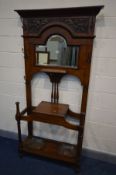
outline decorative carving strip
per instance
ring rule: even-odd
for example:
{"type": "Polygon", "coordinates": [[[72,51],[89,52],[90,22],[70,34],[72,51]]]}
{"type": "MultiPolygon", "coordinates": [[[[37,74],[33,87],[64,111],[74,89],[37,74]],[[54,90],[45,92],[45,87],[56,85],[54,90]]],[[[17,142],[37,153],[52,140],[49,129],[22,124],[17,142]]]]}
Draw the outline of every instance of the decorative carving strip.
{"type": "Polygon", "coordinates": [[[24,27],[24,31],[30,33],[28,34],[32,34],[34,33],[38,34],[40,30],[47,25],[54,23],[59,23],[63,25],[64,23],[72,32],[85,34],[89,33],[90,27],[90,17],[61,17],[63,18],[57,17],[53,17],[51,18],[29,18],[25,19],[24,17],[24,21],[23,23],[24,27]]]}

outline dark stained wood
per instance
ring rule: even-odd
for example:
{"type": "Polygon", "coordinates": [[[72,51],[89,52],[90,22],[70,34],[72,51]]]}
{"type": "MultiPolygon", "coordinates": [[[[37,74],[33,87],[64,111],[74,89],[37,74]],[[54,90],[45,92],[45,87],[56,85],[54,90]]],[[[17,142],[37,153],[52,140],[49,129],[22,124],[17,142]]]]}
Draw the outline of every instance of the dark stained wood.
{"type": "Polygon", "coordinates": [[[53,140],[37,137],[30,137],[26,138],[23,142],[23,146],[21,147],[21,151],[22,151],[33,154],[40,155],[46,157],[53,158],[51,159],[61,160],[66,162],[73,163],[75,162],[75,156],[77,151],[76,149],[76,145],[68,144],[69,143],[60,142],[53,140]]]}
{"type": "MultiPolygon", "coordinates": [[[[55,25],[54,24],[58,26],[61,26],[66,29],[73,35],[78,37],[79,36],[92,36],[94,32],[95,17],[103,7],[104,6],[93,6],[91,7],[78,7],[68,8],[52,9],[26,10],[15,10],[23,19],[24,36],[29,35],[35,36],[39,34],[41,34],[41,32],[46,30],[46,29],[51,27],[55,25]]],[[[54,30],[55,32],[55,29],[52,29],[52,31],[54,30]]],[[[59,30],[60,32],[60,27],[59,30]]]]}
{"type": "Polygon", "coordinates": [[[63,104],[57,104],[43,101],[34,109],[36,110],[33,110],[33,112],[41,114],[45,114],[58,116],[65,117],[65,115],[66,115],[69,108],[69,105],[63,104]]]}
{"type": "Polygon", "coordinates": [[[68,123],[63,117],[52,116],[44,114],[43,116],[43,114],[41,115],[37,114],[39,115],[33,114],[29,116],[21,116],[20,120],[31,122],[34,121],[42,122],[46,123],[51,124],[62,126],[66,128],[74,130],[78,130],[78,131],[83,129],[83,127],[79,125],[76,125],[68,123]]]}
{"type": "Polygon", "coordinates": [[[54,14],[54,15],[59,17],[60,15],[61,17],[68,16],[84,16],[86,15],[91,16],[95,15],[95,17],[104,6],[102,5],[100,6],[92,6],[78,7],[66,8],[62,8],[46,9],[31,9],[27,10],[29,9],[21,10],[15,10],[21,17],[26,18],[30,18],[31,16],[31,18],[40,16],[41,17],[45,16],[47,17],[51,16],[52,18],[53,14],[54,14]]]}
{"type": "Polygon", "coordinates": [[[82,145],[84,128],[85,117],[86,113],[87,99],[89,83],[92,51],[94,35],[94,31],[96,16],[103,7],[104,6],[92,6],[90,7],[79,7],[55,9],[23,10],[14,10],[22,17],[23,29],[24,49],[25,71],[26,97],[27,106],[21,113],[20,111],[18,101],[16,104],[16,117],[18,129],[19,145],[20,152],[25,152],[37,155],[48,157],[53,159],[62,160],[68,162],[73,163],[77,169],[79,169],[80,163],[80,158],[82,149],[82,145]],[[36,65],[35,45],[45,45],[49,37],[54,34],[60,35],[64,37],[66,41],[68,46],[79,46],[79,55],[76,62],[76,67],[69,67],[45,65],[36,65]],[[79,114],[71,111],[68,104],[59,104],[59,85],[62,78],[67,74],[75,76],[79,79],[83,88],[82,100],[81,105],[81,110],[79,114]],[[78,132],[77,144],[74,145],[52,140],[36,137],[33,134],[33,121],[44,122],[49,124],[61,126],[70,129],[74,130],[78,132]],[[35,74],[43,72],[47,74],[52,84],[51,95],[51,102],[47,102],[43,101],[38,106],[34,107],[32,105],[31,82],[35,74]],[[22,140],[21,129],[21,121],[27,122],[28,126],[28,135],[26,139],[22,140]],[[79,122],[77,123],[71,123],[66,119],[69,117],[79,122]]]}

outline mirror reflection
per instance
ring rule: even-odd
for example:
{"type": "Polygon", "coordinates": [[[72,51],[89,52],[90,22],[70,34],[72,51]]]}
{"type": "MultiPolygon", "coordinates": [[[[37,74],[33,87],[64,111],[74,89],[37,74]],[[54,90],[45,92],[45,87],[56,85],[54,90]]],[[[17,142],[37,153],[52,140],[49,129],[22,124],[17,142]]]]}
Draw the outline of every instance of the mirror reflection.
{"type": "Polygon", "coordinates": [[[79,46],[71,46],[67,45],[66,41],[62,36],[58,35],[51,35],[47,41],[46,45],[36,45],[36,65],[51,65],[55,66],[72,67],[77,67],[77,63],[79,50],[79,46]]]}

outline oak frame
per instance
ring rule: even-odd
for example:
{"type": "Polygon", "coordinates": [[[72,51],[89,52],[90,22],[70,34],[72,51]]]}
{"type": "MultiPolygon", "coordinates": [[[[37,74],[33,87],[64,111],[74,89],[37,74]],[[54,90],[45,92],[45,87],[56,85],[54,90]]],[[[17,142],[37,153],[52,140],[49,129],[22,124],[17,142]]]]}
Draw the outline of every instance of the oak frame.
{"type": "MultiPolygon", "coordinates": [[[[103,7],[104,6],[94,6],[90,7],[71,8],[57,9],[53,9],[31,10],[15,10],[22,18],[23,24],[23,32],[25,55],[26,93],[27,106],[21,113],[19,107],[19,102],[16,103],[16,117],[18,129],[19,143],[19,150],[21,153],[26,152],[32,154],[48,157],[54,159],[61,160],[75,165],[76,169],[80,170],[79,169],[80,165],[80,158],[82,149],[82,145],[84,129],[84,124],[86,112],[88,90],[90,74],[91,59],[94,35],[94,31],[95,23],[96,16],[103,7]],[[38,111],[38,113],[33,112],[38,109],[40,106],[34,107],[32,105],[31,82],[34,75],[41,72],[45,72],[49,77],[52,84],[51,101],[49,104],[54,112],[54,103],[58,108],[59,104],[59,93],[58,86],[62,77],[67,74],[73,75],[80,79],[80,81],[83,86],[83,93],[82,98],[81,111],[79,114],[71,111],[68,106],[67,109],[63,114],[64,114],[63,118],[58,110],[57,113],[52,113],[49,116],[47,106],[43,114],[38,111]],[[54,34],[58,34],[64,37],[69,45],[79,45],[80,49],[79,54],[78,64],[78,68],[72,68],[51,66],[47,66],[42,65],[38,66],[36,64],[36,59],[34,47],[37,44],[45,44],[47,38],[54,34]],[[37,121],[44,122],[52,124],[56,124],[68,128],[73,129],[78,131],[77,145],[66,145],[74,149],[74,155],[73,152],[67,156],[62,154],[55,156],[61,144],[63,147],[66,143],[54,142],[47,139],[40,143],[40,149],[32,148],[31,149],[28,147],[28,143],[31,143],[33,136],[33,121],[37,121]],[[20,120],[27,121],[28,125],[28,136],[25,141],[22,139],[20,122],[22,121],[20,120]],[[75,127],[75,126],[70,124],[65,121],[64,116],[68,114],[79,121],[79,125],[75,127]],[[44,141],[48,146],[48,152],[44,151],[41,146],[44,141]],[[55,146],[57,151],[55,153],[51,152],[50,143],[54,148],[55,146]],[[27,112],[27,116],[23,115],[27,112]],[[57,149],[57,144],[59,146],[57,149]]],[[[61,104],[63,112],[65,108],[65,104],[61,104]]],[[[34,138],[35,140],[38,138],[34,138]]]]}

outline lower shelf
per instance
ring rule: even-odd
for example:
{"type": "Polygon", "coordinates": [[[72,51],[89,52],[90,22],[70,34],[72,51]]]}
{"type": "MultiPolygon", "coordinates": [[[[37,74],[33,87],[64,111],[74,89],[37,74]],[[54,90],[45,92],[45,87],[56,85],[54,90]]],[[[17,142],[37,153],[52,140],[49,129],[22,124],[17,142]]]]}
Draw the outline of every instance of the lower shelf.
{"type": "Polygon", "coordinates": [[[55,141],[53,140],[35,137],[27,137],[22,143],[20,149],[20,150],[24,152],[33,154],[42,156],[51,158],[53,159],[65,161],[71,163],[75,163],[76,159],[77,145],[74,145],[66,143],[55,141]]]}

